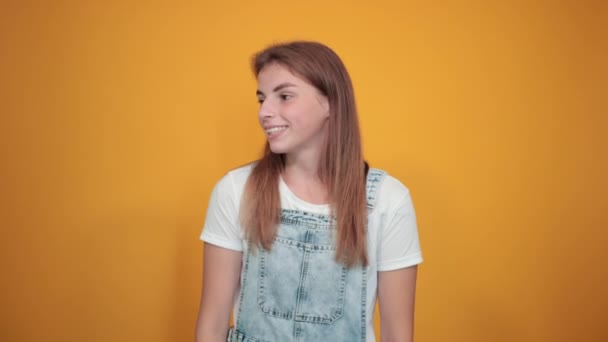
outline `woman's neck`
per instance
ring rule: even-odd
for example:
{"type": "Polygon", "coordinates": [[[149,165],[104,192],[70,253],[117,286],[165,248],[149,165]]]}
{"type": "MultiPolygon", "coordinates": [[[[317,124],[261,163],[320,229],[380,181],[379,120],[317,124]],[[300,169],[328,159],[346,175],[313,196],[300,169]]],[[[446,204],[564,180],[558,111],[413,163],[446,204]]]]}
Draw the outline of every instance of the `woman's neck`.
{"type": "Polygon", "coordinates": [[[304,158],[296,159],[287,157],[285,167],[282,174],[283,179],[285,183],[295,195],[305,201],[315,204],[327,204],[329,201],[328,191],[326,186],[319,176],[318,168],[319,162],[318,157],[314,160],[304,160],[304,158]]]}

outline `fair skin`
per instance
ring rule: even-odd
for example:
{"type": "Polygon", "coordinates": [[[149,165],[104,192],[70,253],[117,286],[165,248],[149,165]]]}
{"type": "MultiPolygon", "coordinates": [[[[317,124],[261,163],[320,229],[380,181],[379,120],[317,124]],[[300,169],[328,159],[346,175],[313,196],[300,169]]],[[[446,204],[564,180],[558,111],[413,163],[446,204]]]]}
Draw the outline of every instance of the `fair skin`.
{"type": "Polygon", "coordinates": [[[409,342],[413,341],[413,330],[416,278],[417,276],[417,266],[412,266],[402,269],[378,273],[378,300],[380,312],[381,334],[381,340],[384,342],[409,342]]]}
{"type": "Polygon", "coordinates": [[[230,315],[233,303],[233,299],[238,290],[240,277],[242,258],[242,252],[227,249],[206,243],[204,244],[203,273],[203,284],[199,312],[196,327],[196,342],[225,342],[229,326],[230,315]]]}
{"type": "MultiPolygon", "coordinates": [[[[319,179],[317,172],[321,153],[327,133],[327,123],[330,113],[328,100],[314,87],[303,79],[293,74],[284,66],[277,64],[270,64],[262,69],[258,76],[258,99],[261,105],[258,116],[260,124],[266,134],[272,151],[276,153],[285,153],[286,163],[282,177],[292,192],[302,199],[311,203],[323,204],[328,202],[327,190],[319,179]]],[[[218,342],[226,340],[231,309],[239,286],[242,258],[242,253],[204,243],[203,287],[196,329],[196,342],[218,342]]],[[[417,267],[413,266],[403,269],[378,273],[378,300],[380,309],[382,341],[394,342],[413,341],[414,302],[417,267]]]]}
{"type": "Polygon", "coordinates": [[[258,76],[258,87],[257,94],[260,107],[258,115],[259,123],[266,133],[271,150],[275,153],[285,153],[286,160],[285,169],[282,175],[285,182],[295,194],[306,201],[317,204],[327,204],[327,191],[317,175],[320,154],[327,134],[327,123],[329,116],[329,101],[318,90],[303,79],[293,74],[284,66],[275,63],[269,65],[262,69],[258,76]]]}

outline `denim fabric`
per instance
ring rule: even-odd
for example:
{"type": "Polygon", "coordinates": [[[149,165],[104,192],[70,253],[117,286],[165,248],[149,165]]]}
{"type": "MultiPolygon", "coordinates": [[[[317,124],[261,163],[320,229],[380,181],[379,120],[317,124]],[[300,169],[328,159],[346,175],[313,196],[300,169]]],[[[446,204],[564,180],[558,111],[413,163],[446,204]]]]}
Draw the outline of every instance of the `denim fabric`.
{"type": "MultiPolygon", "coordinates": [[[[335,232],[334,220],[331,216],[284,209],[281,214],[280,223],[275,240],[270,251],[259,248],[248,249],[244,254],[241,288],[236,325],[229,331],[228,342],[345,341],[366,341],[366,312],[367,268],[359,266],[347,268],[335,261],[335,232]]],[[[373,209],[377,188],[385,173],[377,169],[370,169],[367,178],[367,195],[368,213],[373,209]]]]}

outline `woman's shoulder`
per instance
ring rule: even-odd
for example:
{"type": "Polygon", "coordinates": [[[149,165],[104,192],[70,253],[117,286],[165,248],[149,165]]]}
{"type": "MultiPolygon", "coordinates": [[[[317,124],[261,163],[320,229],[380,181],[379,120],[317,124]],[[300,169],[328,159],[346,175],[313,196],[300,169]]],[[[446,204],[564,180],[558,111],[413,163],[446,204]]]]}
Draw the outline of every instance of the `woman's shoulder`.
{"type": "Polygon", "coordinates": [[[241,193],[254,166],[255,162],[237,167],[229,170],[217,181],[216,186],[219,191],[228,191],[236,194],[241,193]]]}
{"type": "Polygon", "coordinates": [[[256,163],[257,162],[251,162],[237,167],[228,171],[224,177],[229,177],[231,178],[233,182],[242,183],[244,184],[248,178],[256,163]]]}

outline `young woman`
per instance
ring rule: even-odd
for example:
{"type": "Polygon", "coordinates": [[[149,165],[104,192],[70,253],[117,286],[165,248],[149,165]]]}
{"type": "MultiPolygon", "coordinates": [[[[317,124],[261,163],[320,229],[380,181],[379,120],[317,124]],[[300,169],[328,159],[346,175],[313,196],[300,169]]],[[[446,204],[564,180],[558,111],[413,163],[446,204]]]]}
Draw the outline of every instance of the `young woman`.
{"type": "Polygon", "coordinates": [[[411,341],[413,334],[414,302],[417,265],[422,262],[414,210],[408,189],[397,180],[381,170],[368,167],[363,158],[354,94],[350,78],[340,58],[329,48],[319,43],[298,41],[269,47],[253,57],[253,69],[258,81],[259,122],[268,139],[261,160],[228,172],[217,184],[212,193],[201,238],[204,242],[203,288],[196,330],[197,341],[283,342],[288,341],[374,341],[373,317],[376,298],[379,302],[382,341],[411,341]],[[230,311],[234,312],[234,326],[229,329],[230,311]]]}

